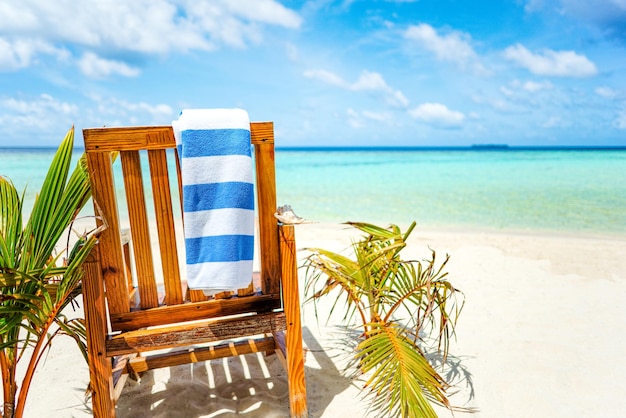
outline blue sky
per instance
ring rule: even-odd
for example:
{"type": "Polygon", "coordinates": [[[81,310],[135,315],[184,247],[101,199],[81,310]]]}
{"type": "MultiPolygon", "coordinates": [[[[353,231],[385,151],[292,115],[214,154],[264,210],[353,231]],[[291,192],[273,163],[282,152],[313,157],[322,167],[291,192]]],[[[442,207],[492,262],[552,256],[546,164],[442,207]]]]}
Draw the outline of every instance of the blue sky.
{"type": "Polygon", "coordinates": [[[135,0],[131,1],[97,0],[0,0],[0,146],[57,145],[69,127],[169,124],[183,108],[240,107],[248,111],[252,120],[274,120],[278,146],[381,146],[388,145],[427,146],[467,145],[477,143],[507,143],[513,145],[626,145],[626,0],[417,0],[342,0],[283,1],[267,0],[135,0]]]}

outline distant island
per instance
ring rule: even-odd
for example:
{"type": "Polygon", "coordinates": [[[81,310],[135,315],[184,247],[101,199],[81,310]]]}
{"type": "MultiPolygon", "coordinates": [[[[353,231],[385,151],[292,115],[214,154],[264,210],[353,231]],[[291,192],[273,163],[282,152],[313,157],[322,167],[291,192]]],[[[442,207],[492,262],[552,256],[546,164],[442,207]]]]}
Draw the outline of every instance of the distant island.
{"type": "Polygon", "coordinates": [[[473,144],[472,143],[471,148],[476,149],[505,149],[509,148],[509,144],[473,144]]]}

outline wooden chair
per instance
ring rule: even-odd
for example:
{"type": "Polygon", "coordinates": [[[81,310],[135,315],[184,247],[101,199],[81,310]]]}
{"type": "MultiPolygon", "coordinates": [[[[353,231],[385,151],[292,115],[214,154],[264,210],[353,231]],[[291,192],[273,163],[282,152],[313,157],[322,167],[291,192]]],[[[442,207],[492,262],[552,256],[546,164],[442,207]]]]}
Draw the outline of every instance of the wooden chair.
{"type": "Polygon", "coordinates": [[[275,349],[287,371],[291,417],[306,417],[307,413],[302,336],[293,226],[279,224],[273,215],[276,209],[273,122],[251,123],[251,140],[254,150],[260,261],[260,269],[250,287],[231,294],[208,298],[200,291],[188,290],[181,274],[176,237],[175,218],[178,207],[172,203],[172,196],[180,200],[180,174],[175,141],[171,127],[96,128],[83,130],[85,146],[96,214],[100,217],[97,224],[106,226],[92,255],[84,267],[83,292],[88,342],[88,353],[94,417],[114,417],[116,403],[128,373],[139,373],[152,369],[262,351],[272,353],[275,349]],[[130,234],[122,232],[119,214],[121,205],[116,193],[113,161],[120,158],[130,226],[130,234]],[[150,184],[154,210],[146,209],[144,184],[150,184]],[[160,263],[153,263],[153,243],[158,240],[160,263]],[[148,157],[149,175],[143,175],[141,160],[148,157]],[[150,222],[156,222],[157,238],[150,236],[150,222]],[[149,353],[161,349],[157,355],[149,353]]]}

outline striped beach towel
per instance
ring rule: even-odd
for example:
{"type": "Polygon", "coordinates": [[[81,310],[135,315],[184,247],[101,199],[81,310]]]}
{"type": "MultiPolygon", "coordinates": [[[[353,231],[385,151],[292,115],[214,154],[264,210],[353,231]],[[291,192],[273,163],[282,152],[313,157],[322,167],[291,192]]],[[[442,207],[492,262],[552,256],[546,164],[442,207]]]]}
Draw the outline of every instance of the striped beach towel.
{"type": "Polygon", "coordinates": [[[203,290],[206,295],[247,287],[251,283],[254,246],[254,199],[249,117],[246,111],[239,109],[190,109],[182,111],[179,119],[172,122],[180,158],[183,189],[183,207],[187,278],[189,289],[203,290]]]}

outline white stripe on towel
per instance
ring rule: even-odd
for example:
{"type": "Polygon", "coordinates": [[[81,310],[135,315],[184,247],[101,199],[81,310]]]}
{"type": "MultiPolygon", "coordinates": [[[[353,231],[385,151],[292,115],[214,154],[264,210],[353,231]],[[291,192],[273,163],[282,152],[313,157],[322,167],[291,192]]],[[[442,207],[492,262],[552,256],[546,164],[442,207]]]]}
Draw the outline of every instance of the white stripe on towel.
{"type": "MultiPolygon", "coordinates": [[[[189,287],[203,290],[208,293],[216,293],[224,291],[228,291],[239,290],[229,285],[220,287],[219,285],[208,288],[202,283],[196,283],[197,278],[209,276],[210,277],[219,277],[233,274],[240,277],[245,276],[249,277],[252,267],[252,261],[246,260],[235,262],[222,262],[200,263],[191,265],[187,265],[188,283],[189,287]]],[[[247,287],[251,279],[239,286],[242,288],[247,287]]]]}
{"type": "Polygon", "coordinates": [[[250,129],[248,114],[245,110],[239,109],[184,109],[182,117],[184,120],[184,129],[179,125],[179,121],[173,121],[173,127],[181,130],[200,130],[223,129],[250,129]],[[211,117],[207,118],[207,112],[210,112],[211,117]]]}
{"type": "Polygon", "coordinates": [[[215,156],[187,158],[184,160],[185,168],[182,174],[182,179],[183,185],[214,183],[220,182],[223,178],[227,178],[232,182],[236,182],[253,183],[253,176],[251,170],[242,170],[241,167],[251,164],[250,157],[241,155],[230,155],[226,156],[215,156]],[[222,168],[220,172],[210,169],[217,166],[222,168]]]}
{"type": "Polygon", "coordinates": [[[185,213],[185,238],[195,238],[205,236],[234,235],[247,235],[254,227],[255,218],[254,211],[245,209],[228,208],[224,209],[218,209],[190,212],[185,213]]]}

